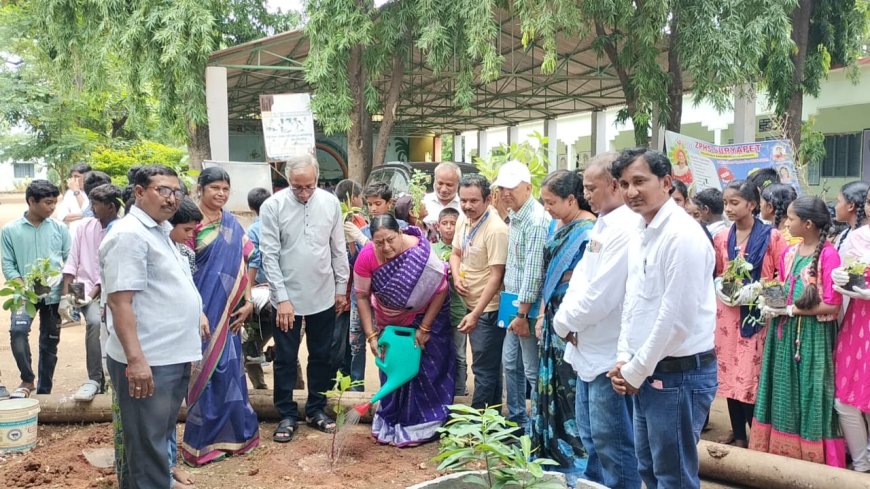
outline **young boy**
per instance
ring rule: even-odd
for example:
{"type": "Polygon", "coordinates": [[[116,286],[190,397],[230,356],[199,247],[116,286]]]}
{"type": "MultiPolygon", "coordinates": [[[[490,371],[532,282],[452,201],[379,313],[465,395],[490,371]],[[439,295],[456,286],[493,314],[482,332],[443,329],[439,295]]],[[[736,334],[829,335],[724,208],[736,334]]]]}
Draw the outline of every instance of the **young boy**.
{"type": "MultiPolygon", "coordinates": [[[[454,396],[466,395],[467,365],[466,359],[467,343],[467,335],[458,331],[458,326],[467,312],[465,304],[453,285],[451,276],[450,292],[450,308],[451,324],[454,328],[454,343],[456,350],[457,372],[454,396]]],[[[439,236],[439,241],[432,245],[433,250],[444,262],[449,262],[449,258],[452,253],[452,244],[454,237],[456,225],[459,215],[459,211],[453,208],[445,207],[439,214],[436,226],[439,236]]]]}
{"type": "Polygon", "coordinates": [[[247,200],[250,210],[254,212],[257,217],[248,230],[248,236],[254,247],[248,262],[248,278],[252,286],[252,298],[255,303],[255,312],[245,324],[245,339],[243,345],[243,351],[245,355],[245,368],[254,389],[267,389],[262,366],[266,361],[262,348],[272,339],[275,322],[273,311],[268,299],[269,289],[262,266],[262,261],[259,247],[260,221],[259,212],[262,205],[271,195],[266,188],[255,188],[248,192],[247,200]]]}
{"type": "MultiPolygon", "coordinates": [[[[14,281],[22,282],[36,260],[49,258],[52,269],[60,271],[69,254],[71,241],[66,225],[49,218],[55,210],[60,192],[56,186],[47,180],[34,180],[27,187],[25,197],[28,208],[24,216],[5,225],[2,231],[2,272],[7,282],[14,281]]],[[[60,275],[55,282],[47,284],[52,286],[50,293],[40,299],[36,307],[39,314],[40,323],[38,373],[38,384],[34,384],[37,378],[32,369],[29,335],[33,319],[23,311],[13,311],[10,332],[12,353],[20,372],[21,382],[11,396],[26,399],[35,388],[38,394],[50,394],[56,365],[60,331],[58,308],[60,297],[60,275]]]]}
{"type": "MultiPolygon", "coordinates": [[[[352,273],[346,290],[349,297],[348,309],[340,314],[336,322],[336,334],[333,339],[333,351],[337,352],[336,357],[340,366],[347,369],[352,381],[364,381],[367,346],[356,304],[356,298],[353,292],[353,278],[352,273]],[[342,331],[346,327],[347,331],[342,331]]],[[[348,246],[348,258],[351,269],[359,252],[370,239],[363,233],[368,231],[368,222],[362,213],[352,212],[345,219],[344,228],[346,241],[348,246]]],[[[363,208],[363,187],[352,180],[347,179],[339,182],[335,188],[336,196],[341,203],[349,203],[351,208],[363,208]]],[[[363,385],[351,388],[355,391],[364,391],[363,385]]],[[[376,196],[374,203],[381,205],[376,196]]]]}
{"type": "MultiPolygon", "coordinates": [[[[366,186],[364,193],[366,201],[369,216],[373,217],[379,215],[392,213],[395,202],[392,189],[386,182],[373,182],[366,186]]],[[[401,229],[407,228],[408,224],[405,220],[397,219],[401,229]]],[[[368,231],[367,227],[364,232],[368,231]]]]}
{"type": "Polygon", "coordinates": [[[110,225],[117,219],[120,210],[121,188],[111,184],[104,184],[91,189],[88,194],[89,208],[94,217],[84,217],[77,227],[72,240],[70,255],[63,269],[62,296],[60,300],[59,313],[63,319],[70,320],[74,306],[80,309],[85,318],[86,328],[85,345],[88,380],[79,388],[73,398],[78,401],[92,401],[97,393],[103,393],[105,388],[105,377],[103,369],[103,344],[101,340],[101,330],[102,318],[100,302],[101,285],[98,249],[110,225]],[[74,281],[83,285],[84,299],[78,299],[70,293],[70,284],[74,281]]]}
{"type": "Polygon", "coordinates": [[[179,204],[176,212],[170,220],[170,224],[174,227],[170,233],[170,238],[177,246],[181,255],[187,258],[190,266],[191,276],[196,272],[196,260],[195,251],[186,244],[195,239],[195,231],[196,227],[204,217],[194,201],[186,196],[179,204]]]}

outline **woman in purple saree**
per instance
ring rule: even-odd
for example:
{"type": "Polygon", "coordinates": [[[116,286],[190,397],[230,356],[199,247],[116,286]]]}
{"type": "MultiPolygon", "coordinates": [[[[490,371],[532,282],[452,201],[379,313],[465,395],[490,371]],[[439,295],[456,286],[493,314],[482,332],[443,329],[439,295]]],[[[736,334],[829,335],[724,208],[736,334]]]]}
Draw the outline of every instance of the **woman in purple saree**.
{"type": "MultiPolygon", "coordinates": [[[[354,285],[363,329],[372,352],[378,356],[377,337],[386,325],[392,325],[416,328],[416,341],[423,349],[419,374],[409,382],[382,400],[373,420],[372,433],[378,442],[402,447],[418,445],[438,437],[437,429],[443,425],[448,416],[447,405],[452,404],[455,378],[455,355],[452,330],[450,324],[446,266],[436,255],[420,230],[413,226],[401,232],[398,222],[390,215],[374,216],[370,225],[372,239],[358,255],[354,268],[354,285]],[[376,325],[371,322],[373,308],[376,325]]],[[[381,381],[385,382],[385,375],[380,373],[381,381]]]]}
{"type": "Polygon", "coordinates": [[[188,465],[199,466],[226,456],[246,453],[259,445],[258,419],[250,404],[243,363],[241,340],[238,333],[242,323],[251,312],[250,295],[246,265],[253,248],[244,230],[232,214],[221,209],[229,195],[229,175],[222,169],[212,167],[200,173],[199,184],[202,193],[200,206],[205,220],[196,227],[195,243],[191,243],[196,253],[196,270],[194,281],[201,295],[210,330],[209,338],[203,343],[203,360],[191,373],[191,383],[186,401],[188,408],[182,448],[183,459],[188,465]]]}

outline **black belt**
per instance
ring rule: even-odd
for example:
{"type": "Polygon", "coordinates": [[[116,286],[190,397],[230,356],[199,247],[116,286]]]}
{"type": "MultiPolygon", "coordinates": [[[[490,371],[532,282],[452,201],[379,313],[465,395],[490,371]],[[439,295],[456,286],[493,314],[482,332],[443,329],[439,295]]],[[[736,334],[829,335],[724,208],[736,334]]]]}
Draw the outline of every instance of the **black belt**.
{"type": "Polygon", "coordinates": [[[716,361],[716,355],[714,350],[707,351],[692,355],[679,357],[666,357],[657,364],[655,371],[663,373],[674,373],[687,371],[706,366],[711,363],[716,361]]]}

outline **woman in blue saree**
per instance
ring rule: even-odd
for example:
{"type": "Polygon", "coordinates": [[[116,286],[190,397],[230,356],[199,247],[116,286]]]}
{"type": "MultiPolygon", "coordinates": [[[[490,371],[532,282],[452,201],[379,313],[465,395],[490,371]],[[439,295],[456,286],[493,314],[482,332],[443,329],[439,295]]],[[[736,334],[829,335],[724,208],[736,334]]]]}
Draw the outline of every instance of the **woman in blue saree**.
{"type": "Polygon", "coordinates": [[[194,281],[201,295],[210,330],[208,338],[203,344],[203,360],[192,372],[190,387],[186,401],[188,408],[182,448],[183,459],[188,465],[199,466],[226,456],[246,453],[259,445],[258,419],[249,402],[239,330],[253,309],[250,299],[250,288],[247,277],[247,261],[254,248],[244,230],[232,214],[222,209],[229,195],[230,185],[229,175],[222,169],[213,167],[202,171],[198,180],[201,197],[200,206],[204,219],[196,228],[195,242],[191,244],[196,253],[196,270],[194,281]]]}
{"type": "Polygon", "coordinates": [[[583,195],[583,179],[577,172],[560,170],[551,174],[543,181],[541,194],[545,208],[553,218],[544,254],[545,277],[541,295],[544,313],[537,321],[536,332],[539,342],[539,365],[538,380],[532,396],[532,446],[537,448],[536,456],[555,460],[559,465],[557,470],[565,472],[569,485],[573,487],[577,477],[585,470],[586,458],[575,419],[575,403],[577,375],[570,363],[564,360],[566,344],[554,331],[552,321],[565,295],[573,270],[582,257],[596,218],[583,195]]]}
{"type": "MultiPolygon", "coordinates": [[[[373,218],[370,225],[372,240],[359,252],[354,267],[354,285],[362,326],[372,352],[380,357],[376,339],[386,325],[408,326],[416,329],[416,343],[423,348],[420,369],[416,377],[381,401],[372,422],[372,434],[379,443],[402,447],[418,445],[438,437],[438,430],[448,418],[447,406],[453,401],[455,374],[455,353],[450,322],[446,264],[437,257],[423,233],[413,225],[402,232],[395,218],[390,215],[380,215],[373,218]],[[376,319],[372,323],[372,310],[376,319]]],[[[380,373],[381,382],[385,382],[385,375],[380,373]]]]}

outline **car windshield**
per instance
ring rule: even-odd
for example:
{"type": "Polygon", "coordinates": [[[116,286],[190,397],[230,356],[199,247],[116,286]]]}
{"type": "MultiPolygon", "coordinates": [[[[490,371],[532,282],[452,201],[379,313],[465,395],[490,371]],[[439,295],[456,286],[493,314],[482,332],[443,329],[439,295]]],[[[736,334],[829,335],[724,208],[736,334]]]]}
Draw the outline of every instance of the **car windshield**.
{"type": "Polygon", "coordinates": [[[398,197],[407,194],[410,184],[407,175],[401,170],[397,168],[380,168],[373,170],[368,179],[368,183],[377,182],[385,182],[393,189],[394,197],[398,197]]]}

